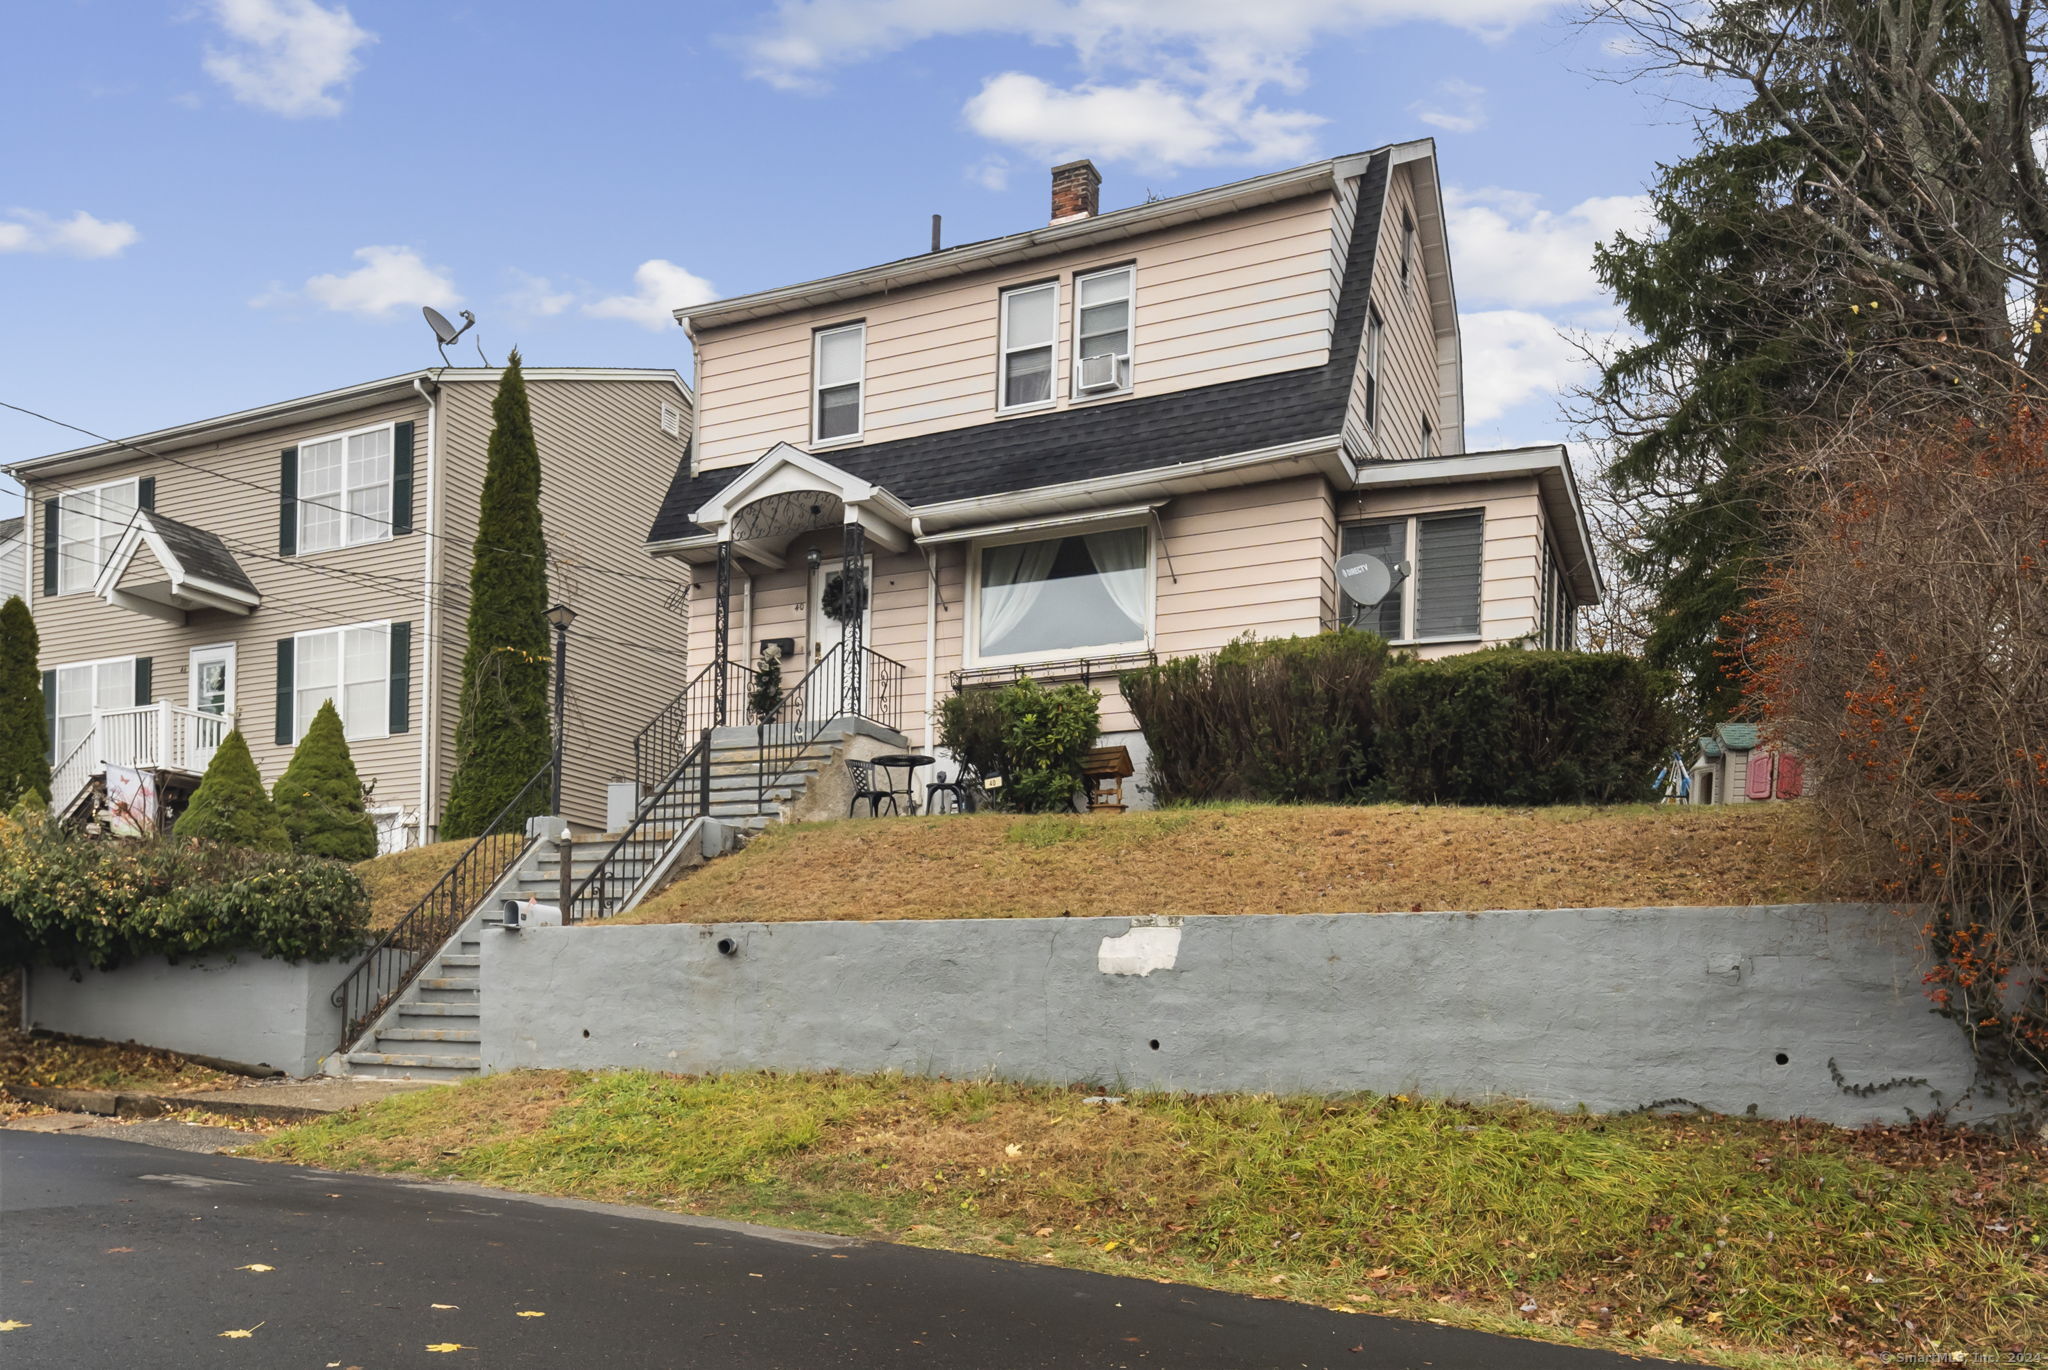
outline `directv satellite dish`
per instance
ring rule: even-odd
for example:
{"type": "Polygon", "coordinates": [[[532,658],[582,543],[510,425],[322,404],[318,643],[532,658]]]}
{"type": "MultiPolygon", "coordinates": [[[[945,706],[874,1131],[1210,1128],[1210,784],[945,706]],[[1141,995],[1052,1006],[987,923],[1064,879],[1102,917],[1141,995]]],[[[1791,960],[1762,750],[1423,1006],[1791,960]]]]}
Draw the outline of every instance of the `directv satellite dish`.
{"type": "Polygon", "coordinates": [[[1346,598],[1363,607],[1371,608],[1383,601],[1400,578],[1405,578],[1409,567],[1405,561],[1391,567],[1379,557],[1363,552],[1348,554],[1338,559],[1335,567],[1338,585],[1346,598]]]}
{"type": "Polygon", "coordinates": [[[449,364],[445,354],[445,346],[456,340],[475,325],[475,317],[472,312],[466,310],[458,311],[465,321],[461,328],[456,327],[443,314],[431,307],[422,307],[422,313],[437,337],[437,345],[442,351],[443,365],[449,364]]]}

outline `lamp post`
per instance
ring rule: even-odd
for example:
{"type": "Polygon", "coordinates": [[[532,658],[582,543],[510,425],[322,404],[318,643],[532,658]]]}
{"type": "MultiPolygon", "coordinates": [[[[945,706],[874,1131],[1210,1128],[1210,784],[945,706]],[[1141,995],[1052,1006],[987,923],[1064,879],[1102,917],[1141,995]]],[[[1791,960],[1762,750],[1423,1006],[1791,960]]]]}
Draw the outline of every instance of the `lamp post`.
{"type": "Polygon", "coordinates": [[[562,812],[565,686],[566,676],[566,640],[568,630],[577,618],[575,610],[566,603],[559,603],[546,610],[546,619],[555,631],[554,663],[555,667],[553,721],[554,740],[552,770],[551,812],[558,817],[562,812]]]}

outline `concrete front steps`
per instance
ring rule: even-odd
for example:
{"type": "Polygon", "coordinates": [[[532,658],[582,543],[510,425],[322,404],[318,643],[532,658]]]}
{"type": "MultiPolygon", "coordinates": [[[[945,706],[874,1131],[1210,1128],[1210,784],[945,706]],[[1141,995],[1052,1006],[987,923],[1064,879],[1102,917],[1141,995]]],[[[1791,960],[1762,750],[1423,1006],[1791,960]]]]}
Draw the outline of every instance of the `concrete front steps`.
{"type": "MultiPolygon", "coordinates": [[[[695,830],[699,839],[676,852],[673,841],[689,834],[702,809],[698,778],[661,800],[642,834],[667,838],[658,846],[637,843],[621,853],[613,869],[624,878],[606,883],[634,901],[652,891],[638,888],[652,874],[657,886],[714,855],[736,847],[771,823],[791,818],[843,815],[844,800],[833,801],[828,779],[843,777],[842,763],[857,749],[904,750],[905,736],[862,719],[839,719],[796,755],[769,753],[768,764],[784,769],[771,785],[762,786],[762,753],[753,727],[715,729],[712,741],[710,822],[695,830]]],[[[349,1076],[452,1082],[480,1074],[481,938],[506,935],[495,926],[504,899],[556,904],[560,897],[562,849],[545,835],[470,916],[434,959],[336,1066],[349,1076]]],[[[579,885],[605,859],[618,833],[572,842],[568,855],[572,885],[579,885]]],[[[530,830],[550,836],[563,830],[561,819],[535,819],[530,830]]]]}

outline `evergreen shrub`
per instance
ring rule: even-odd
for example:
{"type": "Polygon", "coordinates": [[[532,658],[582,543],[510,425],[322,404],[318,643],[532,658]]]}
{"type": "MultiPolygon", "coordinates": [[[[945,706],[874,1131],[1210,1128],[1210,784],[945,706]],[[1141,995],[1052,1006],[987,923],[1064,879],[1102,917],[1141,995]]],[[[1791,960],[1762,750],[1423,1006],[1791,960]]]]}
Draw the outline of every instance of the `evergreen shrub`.
{"type": "Polygon", "coordinates": [[[354,863],[377,855],[376,826],[366,811],[363,788],[346,741],[343,725],[331,700],[324,702],[272,791],[273,805],[289,836],[291,848],[298,853],[354,863]]]}

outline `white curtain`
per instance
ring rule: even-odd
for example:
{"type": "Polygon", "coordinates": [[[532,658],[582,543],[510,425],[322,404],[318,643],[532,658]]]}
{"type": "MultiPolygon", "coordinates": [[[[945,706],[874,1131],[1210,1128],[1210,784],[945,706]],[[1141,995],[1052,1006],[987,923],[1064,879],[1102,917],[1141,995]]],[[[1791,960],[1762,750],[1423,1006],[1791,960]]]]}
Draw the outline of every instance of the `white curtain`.
{"type": "Polygon", "coordinates": [[[1048,583],[1047,577],[1059,547],[1059,538],[1046,541],[1006,544],[984,549],[980,598],[980,650],[987,654],[1002,654],[1001,641],[1017,628],[1041,599],[1048,583]]]}
{"type": "Polygon", "coordinates": [[[1142,527],[1084,535],[1085,544],[1103,585],[1116,607],[1128,617],[1135,630],[1131,638],[1142,636],[1145,619],[1145,531],[1142,527]]]}

